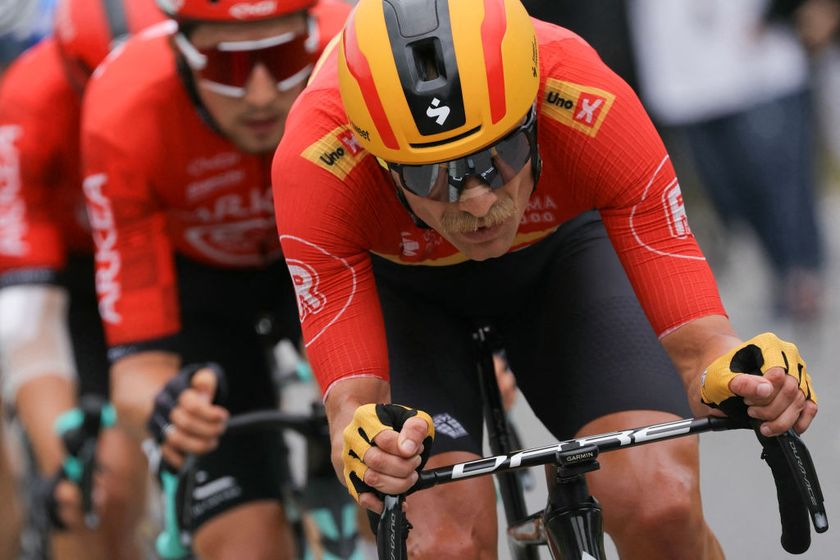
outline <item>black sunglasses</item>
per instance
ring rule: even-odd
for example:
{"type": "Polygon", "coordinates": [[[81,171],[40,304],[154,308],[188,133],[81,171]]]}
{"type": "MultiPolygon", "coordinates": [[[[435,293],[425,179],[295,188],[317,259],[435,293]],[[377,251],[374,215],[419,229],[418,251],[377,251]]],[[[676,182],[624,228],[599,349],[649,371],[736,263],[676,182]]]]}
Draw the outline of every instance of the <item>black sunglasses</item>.
{"type": "Polygon", "coordinates": [[[398,175],[402,186],[417,196],[445,202],[455,202],[459,199],[467,178],[471,176],[478,177],[493,189],[499,189],[521,171],[528,161],[537,157],[536,107],[533,105],[523,123],[495,143],[473,154],[447,162],[418,165],[399,164],[380,161],[385,167],[398,175]]]}

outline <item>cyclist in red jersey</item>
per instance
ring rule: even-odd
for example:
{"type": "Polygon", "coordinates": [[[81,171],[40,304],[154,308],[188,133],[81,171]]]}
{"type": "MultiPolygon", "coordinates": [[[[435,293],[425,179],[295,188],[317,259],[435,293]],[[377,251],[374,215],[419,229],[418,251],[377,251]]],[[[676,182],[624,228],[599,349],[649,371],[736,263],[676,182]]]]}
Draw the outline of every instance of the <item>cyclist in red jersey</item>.
{"type": "Polygon", "coordinates": [[[201,453],[190,512],[193,550],[203,558],[291,557],[293,544],[280,502],[287,481],[285,448],[273,433],[247,434],[219,441],[228,414],[275,407],[276,394],[257,322],[274,324],[271,340],[300,337],[291,282],[283,263],[276,233],[270,180],[271,158],[284,129],[287,111],[302,89],[324,45],[342,27],[350,6],[335,0],[176,0],[157,0],[161,8],[176,21],[133,38],[97,72],[86,92],[82,130],[84,189],[96,241],[97,291],[112,364],[112,398],[119,416],[140,440],[150,433],[157,439],[167,468],[180,467],[185,453],[201,453]],[[218,391],[211,370],[181,365],[217,362],[227,374],[226,391],[218,391]]]}
{"type": "Polygon", "coordinates": [[[54,427],[57,417],[75,406],[78,394],[108,395],[106,350],[94,291],[93,250],[81,186],[79,151],[79,127],[82,93],[91,72],[115,44],[133,33],[165,18],[151,0],[63,0],[58,3],[54,34],[21,56],[8,70],[0,89],[0,261],[0,362],[5,400],[12,404],[28,436],[40,475],[45,478],[45,493],[60,498],[58,525],[68,525],[71,530],[52,533],[52,549],[56,558],[135,558],[139,553],[133,543],[133,533],[143,512],[145,471],[141,454],[125,435],[111,429],[102,435],[99,447],[102,528],[92,532],[80,524],[81,513],[72,506],[80,500],[72,485],[56,478],[66,454],[54,427]]]}
{"type": "MultiPolygon", "coordinates": [[[[380,510],[375,491],[398,493],[411,487],[429,452],[428,439],[436,434],[427,466],[471,460],[481,452],[482,408],[473,372],[469,334],[474,322],[492,322],[501,333],[516,380],[537,415],[559,439],[672,420],[687,413],[706,414],[728,398],[743,396],[767,435],[808,428],[817,406],[796,347],[767,333],[742,344],[727,319],[712,275],[688,225],[678,182],[667,153],[636,96],[580,38],[565,29],[529,18],[518,0],[404,1],[361,0],[289,116],[286,133],[276,153],[273,177],[281,245],[296,287],[306,349],[323,391],[332,434],[334,466],[363,506],[380,510]],[[765,376],[735,375],[736,362],[744,362],[765,376]],[[785,374],[789,363],[799,363],[799,376],[785,374]],[[391,402],[412,407],[379,406],[391,402]]],[[[697,441],[683,439],[598,458],[603,468],[590,478],[593,492],[603,504],[605,523],[623,558],[721,558],[722,550],[703,519],[699,498],[697,441]]],[[[496,509],[492,481],[483,478],[409,495],[406,506],[414,527],[408,543],[413,558],[496,558],[496,509]]]]}

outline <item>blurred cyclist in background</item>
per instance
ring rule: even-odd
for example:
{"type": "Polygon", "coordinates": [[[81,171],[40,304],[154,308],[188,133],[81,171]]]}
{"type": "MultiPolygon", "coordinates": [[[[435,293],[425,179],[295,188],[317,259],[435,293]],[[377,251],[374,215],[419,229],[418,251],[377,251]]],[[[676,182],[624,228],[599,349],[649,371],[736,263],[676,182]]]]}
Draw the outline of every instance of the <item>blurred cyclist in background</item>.
{"type": "MultiPolygon", "coordinates": [[[[48,18],[51,28],[53,0],[19,0],[0,4],[0,83],[7,67],[24,49],[40,40],[49,29],[39,21],[48,18]],[[35,18],[27,17],[35,14],[40,16],[35,18]]],[[[0,526],[0,559],[4,560],[16,558],[19,545],[21,518],[21,512],[16,493],[15,478],[7,453],[6,442],[2,428],[3,405],[0,401],[0,503],[6,504],[4,521],[0,526]]]]}
{"type": "Polygon", "coordinates": [[[55,498],[54,524],[68,531],[54,532],[53,547],[55,558],[137,558],[133,529],[143,509],[144,466],[142,456],[124,435],[112,430],[103,434],[99,449],[102,527],[94,533],[81,526],[74,487],[56,477],[66,453],[53,428],[58,415],[76,406],[78,394],[108,395],[108,362],[94,288],[93,247],[82,194],[79,143],[82,94],[89,76],[115,45],[148,25],[164,19],[152,0],[59,0],[54,34],[14,61],[0,87],[0,291],[0,361],[5,401],[13,405],[32,447],[40,476],[53,480],[45,490],[55,498]]]}
{"type": "Polygon", "coordinates": [[[203,558],[291,558],[293,545],[281,503],[287,452],[275,433],[254,433],[220,440],[228,414],[276,407],[276,393],[256,323],[268,317],[274,325],[273,338],[300,339],[293,288],[281,255],[275,228],[270,182],[271,157],[285,129],[286,114],[303,87],[323,46],[342,26],[350,5],[332,0],[159,0],[160,7],[176,21],[130,40],[92,79],[85,98],[83,126],[84,188],[97,246],[97,290],[112,362],[112,396],[120,421],[140,440],[150,433],[159,441],[166,468],[179,468],[185,453],[199,453],[198,477],[190,511],[193,550],[203,558]],[[217,362],[227,374],[226,391],[209,369],[182,368],[182,364],[217,362]]]}

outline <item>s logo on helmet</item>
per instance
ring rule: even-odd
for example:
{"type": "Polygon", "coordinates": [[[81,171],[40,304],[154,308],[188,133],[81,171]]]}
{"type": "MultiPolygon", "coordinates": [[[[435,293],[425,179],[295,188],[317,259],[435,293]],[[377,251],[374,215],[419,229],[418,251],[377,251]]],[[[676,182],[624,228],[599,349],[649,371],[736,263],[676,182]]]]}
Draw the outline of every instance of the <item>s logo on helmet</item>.
{"type": "Polygon", "coordinates": [[[275,12],[278,3],[274,0],[266,0],[252,3],[245,2],[233,5],[228,12],[235,18],[243,20],[267,16],[275,12]]]}
{"type": "Polygon", "coordinates": [[[426,109],[426,115],[431,118],[435,118],[436,124],[443,126],[450,113],[450,109],[447,105],[440,106],[440,100],[436,97],[431,101],[431,105],[426,109]]]}

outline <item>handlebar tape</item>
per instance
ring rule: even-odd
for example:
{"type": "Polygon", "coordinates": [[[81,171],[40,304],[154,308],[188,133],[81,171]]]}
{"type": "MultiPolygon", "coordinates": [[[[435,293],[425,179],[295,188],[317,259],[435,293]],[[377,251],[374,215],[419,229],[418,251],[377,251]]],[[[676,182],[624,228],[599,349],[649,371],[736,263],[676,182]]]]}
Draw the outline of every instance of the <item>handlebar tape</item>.
{"type": "Polygon", "coordinates": [[[808,517],[811,516],[815,529],[819,533],[826,531],[828,527],[827,519],[823,504],[823,497],[814,466],[807,448],[804,443],[792,429],[782,435],[768,438],[759,432],[760,421],[748,417],[743,399],[739,397],[733,397],[720,404],[720,408],[731,418],[739,419],[752,428],[763,448],[762,457],[770,467],[776,487],[782,532],[781,537],[781,545],[790,554],[801,554],[808,550],[811,541],[808,517]]]}

